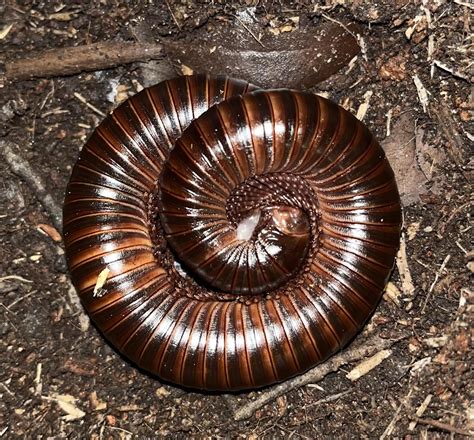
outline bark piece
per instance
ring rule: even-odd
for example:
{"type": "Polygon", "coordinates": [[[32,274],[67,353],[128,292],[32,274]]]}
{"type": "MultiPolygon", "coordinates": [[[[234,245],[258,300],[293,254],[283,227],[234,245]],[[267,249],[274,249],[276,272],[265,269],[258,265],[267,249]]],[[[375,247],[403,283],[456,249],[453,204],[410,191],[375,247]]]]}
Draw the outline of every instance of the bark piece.
{"type": "Polygon", "coordinates": [[[145,61],[162,57],[163,53],[162,46],[157,44],[115,42],[112,41],[73,47],[51,49],[38,54],[32,54],[28,57],[10,61],[5,64],[7,78],[19,80],[37,77],[50,77],[70,75],[86,71],[102,70],[138,61],[145,61]]]}

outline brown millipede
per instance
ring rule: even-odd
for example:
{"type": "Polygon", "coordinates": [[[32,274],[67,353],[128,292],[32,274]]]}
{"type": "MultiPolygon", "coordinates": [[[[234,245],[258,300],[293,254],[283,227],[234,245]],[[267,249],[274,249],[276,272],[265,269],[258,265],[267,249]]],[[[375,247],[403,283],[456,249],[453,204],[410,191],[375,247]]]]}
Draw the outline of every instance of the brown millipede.
{"type": "Polygon", "coordinates": [[[107,339],[133,362],[164,380],[187,387],[211,390],[236,390],[259,387],[281,381],[307,370],[343,347],[361,328],[376,307],[391,271],[400,238],[401,212],[398,192],[392,171],[381,147],[363,124],[341,107],[314,94],[291,90],[260,90],[240,80],[194,75],[166,81],[144,90],[125,102],[98,126],[80,153],[67,188],[64,209],[64,232],[69,270],[86,310],[107,339]],[[100,295],[93,294],[97,279],[104,268],[109,271],[100,295]]]}

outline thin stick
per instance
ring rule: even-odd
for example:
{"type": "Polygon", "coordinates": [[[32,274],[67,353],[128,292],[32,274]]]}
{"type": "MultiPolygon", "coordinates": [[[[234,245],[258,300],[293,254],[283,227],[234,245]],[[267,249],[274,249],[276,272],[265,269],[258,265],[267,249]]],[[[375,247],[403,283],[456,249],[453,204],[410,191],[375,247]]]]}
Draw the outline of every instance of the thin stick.
{"type": "Polygon", "coordinates": [[[414,418],[417,422],[417,423],[426,425],[446,431],[466,436],[471,436],[472,432],[457,428],[447,424],[431,419],[414,418]]]}
{"type": "Polygon", "coordinates": [[[386,437],[391,435],[399,418],[401,410],[403,406],[402,402],[397,408],[389,424],[384,431],[380,437],[379,440],[384,440],[386,437]]]}
{"type": "Polygon", "coordinates": [[[47,213],[49,214],[53,223],[57,230],[62,230],[62,212],[60,207],[48,192],[41,178],[30,165],[27,160],[22,157],[17,146],[11,143],[4,141],[0,141],[0,154],[9,166],[12,172],[22,178],[34,193],[47,213]]]}
{"type": "Polygon", "coordinates": [[[9,275],[1,277],[0,276],[0,281],[9,280],[17,280],[26,283],[33,283],[33,281],[22,277],[17,275],[9,275]]]}
{"type": "Polygon", "coordinates": [[[445,268],[451,257],[451,255],[450,254],[445,257],[445,258],[440,267],[438,271],[436,272],[434,280],[431,285],[427,294],[422,308],[421,313],[424,314],[428,301],[433,290],[438,281],[440,276],[443,272],[445,268]]]}
{"type": "Polygon", "coordinates": [[[239,22],[242,26],[262,47],[265,48],[265,46],[260,40],[251,30],[238,16],[234,15],[234,16],[239,22]]]}
{"type": "Polygon", "coordinates": [[[241,420],[250,418],[254,412],[269,402],[286,393],[291,390],[322,380],[329,373],[337,371],[341,366],[351,362],[357,361],[373,354],[381,349],[388,348],[406,336],[402,336],[394,340],[383,339],[376,335],[362,343],[334,356],[327,361],[321,364],[304,374],[277,385],[268,391],[262,393],[257,399],[243,405],[234,412],[234,420],[241,420]]]}
{"type": "Polygon", "coordinates": [[[332,402],[338,400],[339,398],[352,392],[354,390],[346,390],[346,391],[329,396],[325,398],[320,399],[307,405],[306,408],[317,406],[326,403],[332,402]]]}
{"type": "Polygon", "coordinates": [[[451,68],[446,64],[438,60],[434,60],[433,63],[435,65],[442,70],[443,70],[458,78],[462,79],[470,83],[471,82],[470,78],[459,71],[453,68],[451,68]]]}
{"type": "Polygon", "coordinates": [[[322,16],[326,19],[340,26],[356,40],[361,50],[364,59],[367,60],[366,47],[364,40],[360,34],[359,33],[355,33],[348,28],[349,27],[345,25],[341,22],[327,15],[328,14],[321,13],[322,16]]]}
{"type": "Polygon", "coordinates": [[[83,96],[76,92],[75,91],[74,95],[79,101],[83,103],[89,108],[100,116],[105,118],[106,114],[100,110],[96,107],[89,103],[83,96]]]}
{"type": "Polygon", "coordinates": [[[181,30],[181,27],[176,18],[170,6],[168,1],[166,0],[165,1],[166,5],[176,26],[177,26],[178,30],[181,30]]]}
{"type": "Polygon", "coordinates": [[[148,60],[161,58],[164,54],[162,45],[158,44],[144,43],[102,42],[94,44],[64,48],[51,49],[38,54],[33,53],[24,58],[7,62],[5,66],[7,79],[15,80],[30,79],[36,77],[51,77],[71,75],[86,71],[94,71],[112,68],[119,65],[128,64],[139,61],[143,62],[148,60]]]}
{"type": "Polygon", "coordinates": [[[455,3],[459,5],[464,6],[468,8],[474,9],[474,5],[470,3],[459,0],[453,0],[454,2],[455,3]]]}

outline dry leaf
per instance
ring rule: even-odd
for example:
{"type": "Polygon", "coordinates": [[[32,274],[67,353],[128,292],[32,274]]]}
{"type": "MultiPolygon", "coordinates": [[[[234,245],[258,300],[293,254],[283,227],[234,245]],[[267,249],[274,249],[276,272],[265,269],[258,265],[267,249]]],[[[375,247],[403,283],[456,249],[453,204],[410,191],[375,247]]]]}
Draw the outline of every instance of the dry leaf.
{"type": "Polygon", "coordinates": [[[420,201],[420,194],[425,193],[427,180],[425,176],[420,170],[417,165],[416,156],[415,129],[415,122],[412,112],[404,112],[395,121],[391,129],[391,134],[382,142],[382,146],[393,170],[394,171],[403,207],[420,201]]]}
{"type": "Polygon", "coordinates": [[[330,22],[325,22],[317,26],[302,29],[294,22],[263,33],[263,27],[247,23],[245,28],[237,21],[233,23],[218,24],[210,31],[205,27],[197,31],[193,37],[193,41],[183,40],[164,42],[168,56],[174,64],[181,65],[182,74],[187,74],[184,67],[189,70],[244,78],[255,85],[269,88],[274,87],[311,87],[335,73],[348,64],[353,57],[360,51],[360,44],[353,34],[358,34],[361,28],[355,23],[346,24],[350,33],[338,24],[330,22]],[[212,51],[218,41],[220,50],[212,51]],[[271,35],[270,31],[273,31],[279,35],[271,35]]]}

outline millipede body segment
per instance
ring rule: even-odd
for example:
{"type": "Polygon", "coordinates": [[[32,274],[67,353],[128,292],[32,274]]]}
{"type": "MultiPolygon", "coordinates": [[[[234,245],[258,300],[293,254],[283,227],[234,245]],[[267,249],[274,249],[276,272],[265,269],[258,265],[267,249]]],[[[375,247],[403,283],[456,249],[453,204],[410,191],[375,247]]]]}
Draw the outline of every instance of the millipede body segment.
{"type": "Polygon", "coordinates": [[[167,381],[187,387],[211,390],[238,390],[266,386],[303,372],[342,348],[360,330],[377,305],[392,268],[399,241],[401,210],[395,178],[383,151],[366,126],[341,107],[314,94],[290,90],[258,90],[242,80],[196,75],[165,81],[130,98],[102,122],[85,145],[72,172],[64,205],[64,233],[68,264],[74,284],[88,313],[107,339],[137,365],[167,381]],[[108,275],[100,291],[96,288],[97,278],[106,268],[108,275]]]}

